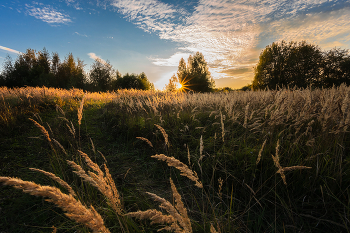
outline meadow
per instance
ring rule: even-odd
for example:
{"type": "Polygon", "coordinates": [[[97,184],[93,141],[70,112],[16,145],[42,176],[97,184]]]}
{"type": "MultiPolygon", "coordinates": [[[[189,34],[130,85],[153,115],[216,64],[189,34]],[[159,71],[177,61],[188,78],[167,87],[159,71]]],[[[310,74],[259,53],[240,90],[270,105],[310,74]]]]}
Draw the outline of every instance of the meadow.
{"type": "Polygon", "coordinates": [[[0,88],[0,183],[0,232],[155,232],[159,230],[179,232],[350,232],[350,139],[349,135],[350,113],[350,87],[342,86],[325,89],[285,89],[258,91],[236,91],[224,93],[196,93],[120,90],[116,92],[92,93],[76,89],[69,90],[49,88],[0,88]]]}

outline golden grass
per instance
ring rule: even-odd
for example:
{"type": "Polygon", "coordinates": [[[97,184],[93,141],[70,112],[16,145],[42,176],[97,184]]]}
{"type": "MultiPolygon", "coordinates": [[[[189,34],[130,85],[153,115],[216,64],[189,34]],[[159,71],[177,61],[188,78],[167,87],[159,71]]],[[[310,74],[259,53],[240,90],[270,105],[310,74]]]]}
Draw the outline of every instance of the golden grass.
{"type": "MultiPolygon", "coordinates": [[[[336,135],[347,132],[350,122],[350,106],[349,97],[350,87],[342,86],[337,88],[314,90],[281,90],[246,92],[191,94],[178,93],[144,92],[132,90],[102,93],[88,93],[78,89],[66,90],[47,88],[20,88],[16,89],[0,88],[4,104],[10,99],[32,101],[44,97],[54,98],[58,105],[57,110],[64,116],[64,112],[60,106],[65,106],[59,101],[80,100],[78,111],[78,124],[81,125],[83,105],[94,102],[106,103],[111,102],[123,108],[127,114],[144,113],[148,115],[153,114],[160,122],[164,122],[161,115],[164,106],[173,106],[172,111],[177,112],[177,119],[180,119],[181,112],[192,108],[191,119],[195,121],[197,112],[214,112],[221,119],[213,124],[221,125],[222,143],[227,143],[231,136],[229,131],[231,123],[243,127],[247,132],[263,134],[265,139],[257,156],[255,164],[259,164],[268,139],[285,137],[295,146],[301,145],[301,141],[307,141],[306,146],[315,146],[315,129],[320,129],[323,134],[336,135]],[[276,136],[276,128],[280,134],[276,136]]],[[[169,224],[160,230],[166,230],[178,232],[192,232],[191,223],[186,209],[172,180],[170,179],[171,187],[176,204],[172,204],[155,194],[148,192],[151,197],[160,203],[160,208],[168,212],[166,214],[154,209],[129,213],[125,215],[143,219],[150,219],[152,224],[169,224]]],[[[121,217],[124,213],[120,196],[106,164],[104,164],[104,171],[82,151],[78,151],[85,161],[90,171],[86,171],[79,165],[72,161],[67,162],[78,176],[98,189],[105,197],[111,208],[121,217]]],[[[203,188],[203,184],[199,180],[197,173],[186,165],[173,157],[162,154],[158,154],[151,157],[164,161],[170,166],[180,170],[181,174],[193,181],[197,187],[203,188]]],[[[103,221],[93,207],[84,207],[79,206],[79,201],[74,199],[74,193],[69,194],[63,197],[80,207],[81,213],[89,213],[88,221],[84,223],[93,230],[92,226],[100,231],[108,232],[103,225],[103,221]]],[[[283,167],[280,160],[280,141],[278,139],[275,156],[271,155],[275,165],[285,185],[287,185],[285,172],[312,168],[300,165],[283,167]]],[[[45,196],[34,189],[39,189],[35,183],[31,184],[34,188],[30,189],[20,180],[8,180],[13,178],[0,177],[0,182],[14,186],[34,195],[45,196]]],[[[30,119],[40,130],[48,142],[53,141],[66,154],[65,150],[55,139],[51,139],[47,130],[35,120],[30,119]]],[[[156,123],[155,125],[162,133],[166,145],[169,149],[169,139],[165,129],[156,123]]],[[[201,135],[199,150],[199,162],[203,157],[204,144],[201,135]]],[[[73,123],[64,118],[71,133],[75,137],[75,129],[73,123]]],[[[255,197],[259,190],[253,186],[257,193],[246,183],[258,205],[263,206],[255,197]]],[[[223,181],[220,177],[219,182],[218,197],[222,197],[223,181]]],[[[74,212],[71,218],[82,224],[78,212],[74,212]]],[[[55,175],[36,169],[55,180],[55,175]]],[[[148,139],[141,137],[136,137],[146,142],[153,148],[152,144],[148,139]]],[[[191,167],[190,153],[187,145],[188,163],[191,167]]],[[[210,232],[221,232],[217,225],[218,231],[211,225],[210,232]]],[[[74,210],[66,210],[68,216],[74,210]]],[[[315,157],[308,157],[305,161],[310,160],[315,157]]],[[[46,186],[39,187],[49,187],[57,191],[54,187],[46,186]]],[[[91,140],[94,153],[95,148],[91,140]]],[[[61,208],[61,206],[52,201],[61,208]]],[[[69,189],[60,183],[64,187],[69,189]]]]}
{"type": "Polygon", "coordinates": [[[174,198],[176,203],[175,206],[165,199],[160,197],[153,193],[147,192],[154,200],[160,203],[159,207],[165,210],[169,215],[164,215],[163,213],[154,209],[144,211],[140,211],[127,213],[128,216],[135,217],[139,219],[150,219],[152,224],[170,224],[170,226],[167,226],[160,229],[158,231],[164,230],[168,231],[172,231],[176,233],[192,233],[192,229],[191,222],[187,214],[187,210],[182,202],[181,197],[176,188],[171,178],[170,179],[170,183],[174,198]]]}
{"type": "Polygon", "coordinates": [[[84,95],[82,99],[83,100],[81,100],[77,115],[78,115],[78,124],[81,125],[81,121],[83,113],[84,98],[84,95]]]}
{"type": "Polygon", "coordinates": [[[153,145],[147,138],[141,137],[136,137],[136,138],[146,142],[150,147],[153,147],[153,145]]]}
{"type": "Polygon", "coordinates": [[[23,192],[36,196],[47,197],[46,201],[53,203],[64,211],[66,216],[75,221],[79,223],[83,224],[89,228],[94,232],[103,232],[107,233],[110,232],[105,226],[102,218],[99,213],[95,210],[93,206],[87,207],[83,205],[80,201],[76,199],[70,194],[65,194],[61,192],[58,188],[49,186],[42,186],[37,184],[33,182],[25,181],[17,178],[5,177],[0,177],[0,181],[5,185],[9,185],[15,188],[23,190],[23,192]]]}
{"type": "Polygon", "coordinates": [[[169,157],[163,154],[157,154],[150,157],[167,162],[167,165],[175,168],[181,171],[180,175],[184,176],[195,182],[195,185],[200,188],[203,188],[203,186],[201,182],[199,180],[198,176],[196,172],[189,169],[187,165],[181,162],[173,157],[169,157]]]}
{"type": "Polygon", "coordinates": [[[42,133],[46,139],[47,141],[51,143],[51,139],[47,130],[41,125],[36,121],[30,118],[28,119],[30,120],[34,123],[37,128],[39,128],[42,133]]]}
{"type": "Polygon", "coordinates": [[[32,168],[28,168],[33,171],[39,172],[47,176],[61,185],[73,196],[76,196],[76,194],[70,185],[66,182],[60,178],[58,177],[54,174],[40,169],[32,168]]]}
{"type": "Polygon", "coordinates": [[[155,124],[155,125],[161,132],[164,138],[165,142],[165,144],[169,147],[170,146],[167,133],[165,131],[160,125],[155,124]]]}
{"type": "Polygon", "coordinates": [[[90,171],[86,173],[83,168],[79,165],[72,161],[66,161],[73,169],[75,169],[74,173],[75,173],[89,183],[95,187],[107,198],[107,202],[110,206],[118,215],[122,215],[122,206],[119,194],[109,171],[108,167],[104,164],[105,173],[100,169],[98,165],[91,160],[88,155],[81,151],[77,151],[85,160],[87,164],[94,172],[90,171]]]}
{"type": "Polygon", "coordinates": [[[285,173],[283,172],[290,171],[304,169],[311,169],[311,167],[301,166],[300,166],[282,167],[280,164],[279,159],[280,161],[279,154],[279,146],[280,148],[279,140],[278,140],[276,148],[276,154],[275,156],[271,155],[275,165],[278,169],[278,170],[279,171],[275,172],[280,174],[284,184],[287,185],[285,173]]]}

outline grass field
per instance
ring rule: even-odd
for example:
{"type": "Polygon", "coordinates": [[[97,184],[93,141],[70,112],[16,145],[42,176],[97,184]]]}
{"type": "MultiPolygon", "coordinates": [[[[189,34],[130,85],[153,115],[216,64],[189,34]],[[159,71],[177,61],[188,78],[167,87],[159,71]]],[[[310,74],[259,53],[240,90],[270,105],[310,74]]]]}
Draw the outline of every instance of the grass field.
{"type": "Polygon", "coordinates": [[[0,88],[0,182],[4,184],[0,186],[0,232],[155,232],[160,229],[178,232],[350,232],[350,139],[349,135],[350,113],[350,87],[342,86],[337,88],[309,90],[287,89],[267,91],[195,94],[126,90],[109,93],[85,93],[79,89],[66,90],[47,88],[22,88],[14,89],[0,88]]]}

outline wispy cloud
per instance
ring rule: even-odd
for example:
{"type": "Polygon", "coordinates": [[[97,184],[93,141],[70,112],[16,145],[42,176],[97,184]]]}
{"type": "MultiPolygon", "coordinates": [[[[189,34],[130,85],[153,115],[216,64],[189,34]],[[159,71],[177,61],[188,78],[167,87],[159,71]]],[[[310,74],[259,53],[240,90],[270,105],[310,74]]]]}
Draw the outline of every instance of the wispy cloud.
{"type": "Polygon", "coordinates": [[[150,58],[154,64],[161,66],[174,66],[177,59],[183,54],[193,53],[198,51],[203,53],[213,73],[231,76],[242,77],[246,74],[252,75],[253,67],[257,63],[260,51],[267,45],[276,40],[299,40],[304,39],[316,43],[326,43],[329,39],[336,40],[340,43],[349,42],[350,32],[350,3],[346,0],[256,0],[252,1],[240,0],[200,0],[192,13],[180,7],[154,0],[139,1],[135,0],[113,0],[111,4],[119,12],[144,31],[157,33],[161,39],[171,40],[180,43],[179,51],[168,58],[150,58]]]}
{"type": "Polygon", "coordinates": [[[165,59],[161,58],[149,58],[149,59],[154,61],[152,62],[156,65],[161,66],[172,66],[177,67],[179,64],[180,59],[183,58],[186,60],[192,54],[188,53],[181,53],[179,52],[174,54],[169,58],[165,59]]]}
{"type": "Polygon", "coordinates": [[[65,1],[67,5],[68,6],[72,6],[77,10],[81,10],[84,8],[81,8],[79,3],[77,1],[73,0],[65,0],[65,1]]]}
{"type": "Polygon", "coordinates": [[[74,34],[85,37],[89,37],[85,34],[81,34],[77,32],[74,32],[74,34]]]}
{"type": "Polygon", "coordinates": [[[12,49],[2,46],[0,46],[0,49],[5,51],[17,54],[21,54],[23,53],[16,50],[12,49]]]}
{"type": "Polygon", "coordinates": [[[48,6],[43,6],[40,4],[36,4],[34,3],[35,6],[27,4],[25,4],[27,12],[29,15],[41,20],[52,25],[63,24],[67,23],[72,22],[69,16],[58,11],[53,8],[54,7],[48,6]]]}
{"type": "Polygon", "coordinates": [[[173,29],[173,27],[177,25],[173,21],[180,19],[174,16],[179,15],[175,9],[172,9],[171,5],[166,4],[162,2],[155,0],[143,0],[145,1],[131,0],[127,1],[123,0],[115,0],[110,4],[116,8],[117,8],[118,12],[122,14],[131,21],[147,32],[156,32],[154,31],[163,32],[168,31],[173,29]]]}
{"type": "Polygon", "coordinates": [[[269,25],[268,33],[273,33],[278,40],[293,41],[298,41],[305,40],[316,43],[325,48],[333,45],[337,46],[341,45],[345,45],[350,42],[350,22],[349,18],[350,12],[350,7],[330,12],[323,12],[303,15],[289,20],[281,19],[283,20],[276,21],[269,25]]]}
{"type": "Polygon", "coordinates": [[[94,60],[96,60],[103,64],[107,66],[110,66],[107,62],[100,57],[98,56],[94,53],[88,53],[89,57],[94,60]]]}

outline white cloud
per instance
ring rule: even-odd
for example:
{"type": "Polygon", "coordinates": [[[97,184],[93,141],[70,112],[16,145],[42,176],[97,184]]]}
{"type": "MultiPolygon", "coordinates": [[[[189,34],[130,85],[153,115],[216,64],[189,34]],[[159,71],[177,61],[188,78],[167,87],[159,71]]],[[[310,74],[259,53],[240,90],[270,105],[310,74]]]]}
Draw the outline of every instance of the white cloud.
{"type": "Polygon", "coordinates": [[[77,10],[82,10],[82,9],[79,4],[79,3],[74,0],[65,0],[65,1],[67,5],[68,6],[72,6],[77,10]]]}
{"type": "MultiPolygon", "coordinates": [[[[28,14],[47,23],[52,24],[59,24],[72,22],[69,16],[60,12],[59,12],[52,7],[50,6],[41,7],[28,5],[29,4],[25,4],[27,11],[28,14]]],[[[34,4],[37,5],[39,4],[34,4]]]]}
{"type": "Polygon", "coordinates": [[[110,4],[115,7],[118,11],[145,31],[148,32],[154,31],[162,32],[172,30],[175,25],[176,24],[171,21],[175,20],[175,16],[179,15],[176,10],[169,5],[156,0],[131,0],[127,1],[123,0],[115,0],[110,4]]]}
{"type": "Polygon", "coordinates": [[[239,0],[199,0],[193,12],[189,13],[184,9],[155,0],[113,0],[111,5],[117,8],[119,12],[140,28],[148,32],[156,32],[160,38],[181,43],[180,50],[168,58],[162,59],[150,58],[154,64],[161,66],[174,66],[178,64],[179,54],[202,52],[212,72],[216,77],[234,74],[233,69],[246,68],[246,73],[252,75],[252,68],[256,65],[261,48],[277,39],[292,40],[305,38],[320,43],[324,40],[340,37],[341,42],[347,41],[350,36],[349,30],[350,26],[349,11],[343,9],[341,16],[337,11],[345,2],[336,0],[239,0]],[[262,43],[263,38],[267,40],[262,43]]]}
{"type": "Polygon", "coordinates": [[[102,58],[98,56],[94,53],[88,53],[88,54],[90,58],[98,61],[103,64],[107,66],[110,66],[110,64],[109,64],[104,60],[102,58]]]}
{"type": "Polygon", "coordinates": [[[19,55],[23,53],[16,50],[11,49],[3,46],[0,46],[0,49],[3,50],[7,51],[12,53],[19,54],[19,55]]]}
{"type": "Polygon", "coordinates": [[[187,58],[192,54],[188,53],[181,53],[179,52],[174,54],[169,58],[165,59],[161,58],[150,58],[148,59],[153,60],[153,64],[160,66],[173,66],[177,67],[181,58],[184,58],[186,62],[187,58]]]}
{"type": "Polygon", "coordinates": [[[350,21],[349,17],[350,13],[350,8],[346,8],[335,11],[324,13],[325,12],[318,13],[308,14],[304,16],[298,17],[292,20],[285,20],[283,19],[270,24],[270,28],[268,33],[272,33],[277,36],[278,40],[293,41],[297,41],[306,40],[310,42],[315,43],[325,48],[343,45],[350,42],[350,21]]]}

